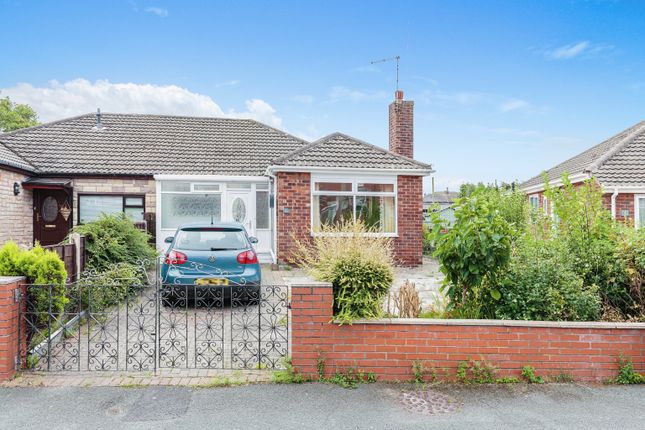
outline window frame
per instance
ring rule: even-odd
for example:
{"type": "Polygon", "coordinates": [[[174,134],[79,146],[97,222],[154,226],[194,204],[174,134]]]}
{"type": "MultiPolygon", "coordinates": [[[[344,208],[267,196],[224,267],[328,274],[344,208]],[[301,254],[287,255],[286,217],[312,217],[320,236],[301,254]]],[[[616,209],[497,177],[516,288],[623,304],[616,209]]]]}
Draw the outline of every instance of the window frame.
{"type": "MultiPolygon", "coordinates": [[[[146,197],[145,193],[131,193],[109,192],[98,193],[94,192],[78,192],[77,195],[77,225],[82,225],[81,216],[81,198],[85,197],[122,196],[122,209],[121,213],[125,213],[125,208],[141,208],[143,211],[143,221],[145,221],[146,207],[146,197]],[[126,205],[126,198],[142,198],[142,206],[134,205],[126,205]]],[[[140,221],[133,221],[136,222],[142,222],[140,221]]]]}
{"type": "Polygon", "coordinates": [[[643,199],[645,200],[645,194],[634,194],[634,228],[637,229],[641,228],[645,228],[645,225],[641,225],[640,222],[640,200],[643,199]]]}
{"type": "Polygon", "coordinates": [[[310,234],[314,236],[329,235],[329,233],[323,233],[316,230],[317,226],[314,225],[314,210],[316,210],[314,198],[321,195],[332,196],[352,196],[353,219],[356,220],[356,214],[357,210],[356,201],[357,197],[361,196],[378,197],[393,197],[394,201],[394,232],[382,232],[366,233],[366,236],[391,237],[398,237],[398,190],[397,186],[398,180],[398,176],[364,176],[356,177],[333,175],[312,175],[310,181],[310,234]],[[316,191],[316,183],[325,183],[323,182],[336,183],[352,183],[352,191],[316,191]],[[394,190],[390,192],[380,192],[358,191],[358,183],[370,183],[392,185],[394,190]]]}
{"type": "Polygon", "coordinates": [[[534,195],[529,195],[529,204],[532,210],[539,210],[540,206],[540,195],[538,194],[532,194],[534,195]],[[532,201],[535,201],[535,205],[533,205],[532,201]]]}
{"type": "Polygon", "coordinates": [[[253,205],[254,205],[255,226],[255,230],[270,231],[272,223],[271,218],[271,213],[272,209],[270,203],[271,194],[269,189],[257,189],[251,194],[254,199],[253,205]],[[258,227],[258,219],[257,215],[258,203],[258,193],[266,193],[267,213],[267,227],[261,227],[263,228],[258,227]]]}

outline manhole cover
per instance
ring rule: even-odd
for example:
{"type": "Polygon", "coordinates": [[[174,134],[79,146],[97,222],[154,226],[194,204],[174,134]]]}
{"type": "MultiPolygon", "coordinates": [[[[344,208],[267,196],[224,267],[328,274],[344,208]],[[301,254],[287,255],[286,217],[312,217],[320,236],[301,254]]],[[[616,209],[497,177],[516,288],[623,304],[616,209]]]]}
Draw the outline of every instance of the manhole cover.
{"type": "Polygon", "coordinates": [[[429,390],[416,390],[414,391],[405,391],[401,393],[399,398],[400,402],[405,409],[411,412],[419,413],[427,415],[433,415],[451,413],[457,411],[460,405],[455,399],[447,395],[437,392],[429,390]]]}

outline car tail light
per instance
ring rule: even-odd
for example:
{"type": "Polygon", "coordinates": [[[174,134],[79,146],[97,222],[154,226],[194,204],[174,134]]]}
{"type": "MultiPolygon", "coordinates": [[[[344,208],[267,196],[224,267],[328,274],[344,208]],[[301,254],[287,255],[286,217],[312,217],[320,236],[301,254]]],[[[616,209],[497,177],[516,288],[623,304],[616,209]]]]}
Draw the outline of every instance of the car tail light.
{"type": "Polygon", "coordinates": [[[187,261],[187,257],[184,253],[173,250],[168,254],[167,253],[165,260],[165,264],[174,265],[181,265],[186,263],[187,261]]]}
{"type": "Polygon", "coordinates": [[[237,259],[238,263],[243,264],[254,264],[258,263],[257,256],[254,251],[250,250],[238,254],[237,259]]]}

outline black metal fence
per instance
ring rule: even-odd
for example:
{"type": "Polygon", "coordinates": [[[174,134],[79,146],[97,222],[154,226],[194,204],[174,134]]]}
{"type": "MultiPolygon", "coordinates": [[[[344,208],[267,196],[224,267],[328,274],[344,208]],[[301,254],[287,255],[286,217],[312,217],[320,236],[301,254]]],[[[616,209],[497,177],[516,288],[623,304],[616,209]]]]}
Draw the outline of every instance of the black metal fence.
{"type": "Polygon", "coordinates": [[[203,285],[163,285],[156,281],[151,283],[133,282],[116,282],[105,285],[79,282],[66,285],[64,292],[60,286],[28,285],[25,294],[18,298],[21,302],[21,333],[26,340],[20,346],[22,368],[43,371],[154,371],[159,368],[234,369],[277,369],[283,367],[283,360],[288,354],[289,324],[288,287],[284,285],[235,285],[231,286],[203,285]]]}

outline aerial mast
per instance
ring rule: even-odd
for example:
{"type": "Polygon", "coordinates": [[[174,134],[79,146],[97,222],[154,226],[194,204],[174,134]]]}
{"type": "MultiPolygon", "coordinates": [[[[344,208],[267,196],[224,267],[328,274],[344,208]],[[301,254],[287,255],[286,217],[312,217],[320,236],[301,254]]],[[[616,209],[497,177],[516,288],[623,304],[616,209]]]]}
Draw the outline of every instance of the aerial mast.
{"type": "Polygon", "coordinates": [[[374,64],[392,61],[396,61],[396,89],[398,92],[399,88],[399,67],[400,57],[401,56],[397,55],[392,57],[376,60],[370,61],[370,64],[374,64]]]}

